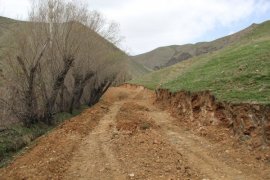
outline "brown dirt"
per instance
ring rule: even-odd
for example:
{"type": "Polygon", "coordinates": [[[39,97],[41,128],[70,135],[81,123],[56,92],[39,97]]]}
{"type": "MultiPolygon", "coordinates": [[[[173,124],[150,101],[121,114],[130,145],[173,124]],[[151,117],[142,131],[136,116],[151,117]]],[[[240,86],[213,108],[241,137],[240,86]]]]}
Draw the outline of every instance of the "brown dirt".
{"type": "Polygon", "coordinates": [[[94,129],[98,124],[100,119],[107,111],[105,107],[109,106],[109,103],[101,103],[92,108],[87,110],[80,115],[67,121],[62,125],[56,129],[52,132],[37,139],[31,147],[26,147],[26,152],[22,154],[22,156],[17,157],[9,166],[0,170],[0,179],[15,179],[13,180],[22,179],[62,179],[66,171],[70,165],[70,161],[76,152],[78,148],[78,143],[94,129]]]}
{"type": "MultiPolygon", "coordinates": [[[[38,139],[35,144],[26,151],[23,155],[18,157],[8,166],[0,170],[0,179],[100,179],[198,179],[270,179],[270,163],[266,160],[268,156],[266,149],[261,151],[249,149],[248,143],[242,143],[234,137],[229,127],[225,128],[220,125],[209,125],[206,117],[202,118],[200,113],[195,114],[189,121],[187,115],[180,119],[175,109],[170,106],[168,98],[163,101],[163,108],[167,106],[169,111],[162,110],[160,101],[156,106],[154,93],[141,87],[127,85],[117,88],[111,88],[97,105],[87,110],[81,115],[70,120],[49,134],[38,139]]],[[[191,114],[187,110],[184,114],[191,114]]]]}

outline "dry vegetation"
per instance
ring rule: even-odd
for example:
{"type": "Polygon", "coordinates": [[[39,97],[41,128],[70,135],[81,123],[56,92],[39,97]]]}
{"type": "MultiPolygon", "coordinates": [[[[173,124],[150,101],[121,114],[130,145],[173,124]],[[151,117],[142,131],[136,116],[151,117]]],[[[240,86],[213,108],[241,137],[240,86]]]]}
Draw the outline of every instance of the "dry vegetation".
{"type": "Polygon", "coordinates": [[[1,44],[5,44],[1,49],[2,58],[1,63],[2,68],[1,83],[1,111],[0,117],[2,121],[14,119],[23,122],[25,126],[29,127],[34,124],[40,122],[50,125],[54,123],[54,114],[61,112],[68,112],[72,113],[75,108],[79,108],[83,104],[87,104],[90,106],[96,103],[108,88],[114,83],[121,81],[125,78],[125,72],[119,72],[119,69],[124,69],[124,62],[125,54],[115,46],[119,42],[118,27],[116,23],[107,23],[100,13],[93,11],[89,13],[85,5],[73,2],[67,2],[59,0],[47,0],[33,3],[32,9],[29,15],[29,22],[25,23],[19,23],[10,29],[1,40],[1,44]]]}

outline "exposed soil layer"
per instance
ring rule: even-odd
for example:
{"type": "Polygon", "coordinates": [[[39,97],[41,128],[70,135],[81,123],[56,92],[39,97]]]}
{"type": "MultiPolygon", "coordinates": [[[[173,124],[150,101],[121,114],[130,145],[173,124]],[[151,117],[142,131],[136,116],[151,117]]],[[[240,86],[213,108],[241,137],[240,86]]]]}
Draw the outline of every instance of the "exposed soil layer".
{"type": "Polygon", "coordinates": [[[66,122],[60,127],[48,134],[38,139],[34,145],[28,148],[24,154],[18,157],[7,167],[0,169],[0,179],[73,179],[100,179],[104,180],[117,179],[165,179],[235,179],[239,180],[270,179],[270,170],[269,151],[267,143],[259,134],[253,137],[253,133],[266,126],[259,126],[249,134],[245,134],[246,139],[239,135],[240,131],[234,131],[233,118],[226,120],[227,116],[216,112],[224,112],[216,109],[217,104],[209,94],[205,93],[192,100],[192,94],[179,96],[165,91],[159,91],[157,94],[140,86],[124,85],[116,88],[110,88],[99,103],[82,114],[66,122]],[[256,139],[260,140],[261,146],[252,146],[256,139]],[[201,97],[209,97],[204,99],[201,97]]]}
{"type": "Polygon", "coordinates": [[[255,158],[266,163],[270,163],[270,105],[252,104],[243,103],[241,104],[235,104],[224,102],[218,102],[210,92],[197,92],[199,93],[182,92],[172,93],[167,90],[161,89],[156,92],[156,103],[163,109],[168,110],[173,117],[177,117],[175,123],[186,128],[191,130],[199,135],[208,137],[211,140],[225,144],[231,144],[235,147],[239,147],[246,148],[251,154],[255,155],[255,158]]]}
{"type": "Polygon", "coordinates": [[[182,121],[196,126],[197,127],[202,128],[211,126],[222,127],[230,129],[238,138],[248,141],[248,144],[254,148],[259,147],[270,145],[270,106],[266,105],[254,104],[234,104],[223,102],[217,102],[214,96],[209,92],[202,92],[196,93],[182,92],[172,93],[167,90],[159,89],[156,94],[156,100],[162,107],[166,109],[170,109],[170,113],[182,121]]]}

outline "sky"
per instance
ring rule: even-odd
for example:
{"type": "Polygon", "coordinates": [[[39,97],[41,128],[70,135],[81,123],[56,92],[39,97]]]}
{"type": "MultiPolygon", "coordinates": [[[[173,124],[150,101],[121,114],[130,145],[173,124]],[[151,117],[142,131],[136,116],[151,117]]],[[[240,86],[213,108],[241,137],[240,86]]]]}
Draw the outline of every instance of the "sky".
{"type": "MultiPolygon", "coordinates": [[[[89,10],[97,10],[103,14],[107,19],[114,21],[120,24],[120,33],[124,38],[120,45],[122,49],[133,55],[144,53],[152,50],[158,47],[170,45],[179,45],[189,43],[194,43],[202,41],[209,41],[234,33],[247,27],[253,23],[260,23],[270,19],[270,0],[81,0],[87,2],[89,10]]],[[[0,0],[0,15],[17,19],[26,19],[30,6],[30,0],[0,0]]]]}

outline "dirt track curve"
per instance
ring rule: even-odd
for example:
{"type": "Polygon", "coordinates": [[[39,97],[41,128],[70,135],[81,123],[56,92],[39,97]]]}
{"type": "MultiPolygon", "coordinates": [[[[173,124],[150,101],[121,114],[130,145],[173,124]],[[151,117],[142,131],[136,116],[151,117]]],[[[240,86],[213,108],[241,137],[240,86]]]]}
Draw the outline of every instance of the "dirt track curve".
{"type": "Polygon", "coordinates": [[[232,179],[239,180],[270,179],[269,166],[261,163],[244,164],[245,160],[243,157],[236,158],[228,153],[226,148],[205,138],[194,134],[190,131],[173,123],[175,120],[169,113],[158,108],[154,103],[154,93],[141,87],[119,87],[110,89],[99,103],[78,116],[68,121],[52,132],[40,138],[22,155],[18,157],[8,166],[0,170],[0,179],[70,179],[95,179],[99,180],[114,179],[118,180],[125,179],[193,179],[207,180],[232,179]]]}

